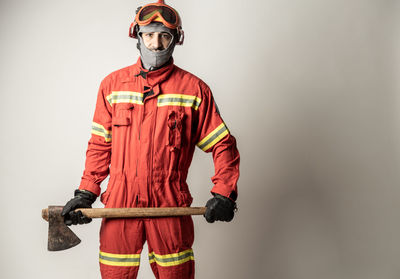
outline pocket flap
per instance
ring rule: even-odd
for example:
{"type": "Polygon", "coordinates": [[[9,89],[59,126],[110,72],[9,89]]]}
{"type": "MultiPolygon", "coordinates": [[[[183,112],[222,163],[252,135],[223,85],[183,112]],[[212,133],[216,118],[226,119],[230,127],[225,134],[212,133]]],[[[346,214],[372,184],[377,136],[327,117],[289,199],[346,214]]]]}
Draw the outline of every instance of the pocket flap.
{"type": "Polygon", "coordinates": [[[116,108],[117,112],[119,110],[130,110],[134,108],[134,104],[132,103],[118,103],[116,104],[116,108]]]}
{"type": "Polygon", "coordinates": [[[132,111],[134,107],[133,104],[119,104],[115,111],[115,114],[112,119],[112,125],[115,126],[123,126],[130,125],[131,123],[131,119],[132,111]]]}
{"type": "Polygon", "coordinates": [[[120,116],[118,117],[113,117],[112,121],[112,125],[115,126],[126,126],[131,124],[131,118],[126,116],[120,116]]]}

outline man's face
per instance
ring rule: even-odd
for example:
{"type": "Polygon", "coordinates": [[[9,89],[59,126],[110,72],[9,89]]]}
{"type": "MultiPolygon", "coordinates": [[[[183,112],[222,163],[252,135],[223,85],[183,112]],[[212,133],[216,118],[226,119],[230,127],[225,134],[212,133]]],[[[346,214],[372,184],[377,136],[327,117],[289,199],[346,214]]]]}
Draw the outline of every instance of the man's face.
{"type": "Polygon", "coordinates": [[[160,51],[166,49],[169,45],[172,39],[172,35],[166,32],[148,32],[146,33],[142,33],[143,42],[148,49],[155,52],[160,51]]]}

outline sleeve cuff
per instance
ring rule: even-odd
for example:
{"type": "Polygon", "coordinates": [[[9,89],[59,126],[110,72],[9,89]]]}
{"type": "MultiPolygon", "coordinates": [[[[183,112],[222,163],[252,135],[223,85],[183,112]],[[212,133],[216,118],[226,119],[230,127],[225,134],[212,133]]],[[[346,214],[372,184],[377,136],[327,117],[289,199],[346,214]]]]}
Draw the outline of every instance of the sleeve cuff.
{"type": "Polygon", "coordinates": [[[93,193],[97,196],[99,196],[101,191],[100,186],[92,182],[86,180],[82,180],[80,186],[79,185],[79,190],[84,190],[89,191],[93,193]]]}
{"type": "Polygon", "coordinates": [[[237,198],[237,192],[233,190],[227,189],[223,189],[219,188],[216,186],[215,185],[211,191],[212,194],[218,194],[220,195],[228,198],[235,202],[237,198]]]}

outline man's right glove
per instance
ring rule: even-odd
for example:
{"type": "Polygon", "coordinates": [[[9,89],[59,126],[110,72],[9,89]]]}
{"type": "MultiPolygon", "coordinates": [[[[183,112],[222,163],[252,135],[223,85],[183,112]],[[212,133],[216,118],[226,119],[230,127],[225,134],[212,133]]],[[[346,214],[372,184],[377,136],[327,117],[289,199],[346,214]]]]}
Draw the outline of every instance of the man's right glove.
{"type": "Polygon", "coordinates": [[[61,214],[64,218],[64,223],[69,226],[70,225],[82,224],[91,223],[92,219],[83,215],[81,211],[73,211],[77,208],[91,208],[92,203],[93,204],[97,197],[94,193],[84,190],[78,190],[80,189],[74,191],[74,198],[67,202],[63,209],[61,214]]]}
{"type": "Polygon", "coordinates": [[[221,195],[217,194],[214,194],[214,197],[209,200],[206,204],[206,208],[207,208],[205,213],[204,216],[207,221],[207,222],[212,223],[215,221],[224,221],[229,222],[233,219],[235,210],[236,210],[236,203],[230,199],[221,195]]]}

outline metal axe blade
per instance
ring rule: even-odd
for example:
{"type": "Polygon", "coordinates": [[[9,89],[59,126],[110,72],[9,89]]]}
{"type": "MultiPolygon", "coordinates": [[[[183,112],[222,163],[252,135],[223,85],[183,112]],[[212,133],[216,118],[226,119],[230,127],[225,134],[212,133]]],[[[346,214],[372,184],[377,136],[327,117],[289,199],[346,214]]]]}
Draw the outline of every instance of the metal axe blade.
{"type": "Polygon", "coordinates": [[[61,214],[63,207],[61,206],[48,206],[48,221],[49,225],[48,234],[48,251],[59,251],[68,249],[78,245],[81,241],[64,223],[64,219],[61,214]]]}

